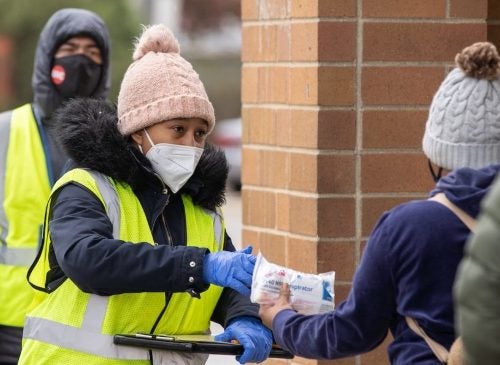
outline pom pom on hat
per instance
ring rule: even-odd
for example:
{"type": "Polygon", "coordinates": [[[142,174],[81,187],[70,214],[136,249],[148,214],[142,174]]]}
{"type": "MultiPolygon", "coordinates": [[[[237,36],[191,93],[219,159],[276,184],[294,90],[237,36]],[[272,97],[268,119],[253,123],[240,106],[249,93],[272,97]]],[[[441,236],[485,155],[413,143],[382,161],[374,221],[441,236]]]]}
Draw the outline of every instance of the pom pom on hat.
{"type": "Polygon", "coordinates": [[[145,28],[137,42],[133,57],[134,62],[130,65],[123,78],[119,92],[117,108],[119,121],[118,128],[123,135],[128,135],[147,127],[167,120],[187,118],[199,118],[206,121],[211,132],[215,124],[215,116],[213,107],[207,95],[203,84],[189,62],[180,56],[180,48],[177,40],[171,31],[164,25],[159,24],[145,28]]]}
{"type": "Polygon", "coordinates": [[[136,61],[149,52],[174,53],[180,53],[180,47],[178,41],[170,30],[162,24],[158,24],[149,27],[145,27],[142,36],[137,41],[133,55],[133,60],[136,61]]]}
{"type": "Polygon", "coordinates": [[[455,57],[457,67],[449,73],[434,96],[431,105],[423,139],[423,150],[427,157],[436,165],[451,170],[466,167],[477,169],[492,164],[500,164],[500,88],[499,65],[500,58],[494,45],[488,42],[480,42],[467,47],[455,57]]]}
{"type": "Polygon", "coordinates": [[[468,76],[480,79],[494,80],[494,79],[498,78],[500,69],[500,58],[497,50],[495,46],[488,42],[478,42],[462,50],[462,52],[457,54],[455,58],[455,61],[458,67],[468,76]]]}

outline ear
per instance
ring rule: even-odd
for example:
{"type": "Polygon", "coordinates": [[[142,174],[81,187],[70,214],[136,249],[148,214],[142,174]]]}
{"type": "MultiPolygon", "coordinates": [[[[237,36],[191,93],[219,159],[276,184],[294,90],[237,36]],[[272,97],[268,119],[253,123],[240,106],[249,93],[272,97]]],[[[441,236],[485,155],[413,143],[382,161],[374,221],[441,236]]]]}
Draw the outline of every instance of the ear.
{"type": "Polygon", "coordinates": [[[143,132],[141,131],[143,130],[132,133],[131,136],[132,140],[138,145],[141,145],[142,147],[143,136],[143,132]]]}

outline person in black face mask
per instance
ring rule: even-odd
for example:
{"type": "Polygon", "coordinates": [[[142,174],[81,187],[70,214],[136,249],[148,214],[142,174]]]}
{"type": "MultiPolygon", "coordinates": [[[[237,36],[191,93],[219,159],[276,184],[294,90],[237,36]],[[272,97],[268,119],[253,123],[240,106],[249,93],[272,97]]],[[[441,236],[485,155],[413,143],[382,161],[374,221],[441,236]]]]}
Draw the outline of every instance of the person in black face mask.
{"type": "Polygon", "coordinates": [[[110,85],[109,46],[110,42],[107,28],[102,19],[94,13],[86,10],[69,8],[60,10],[53,14],[44,27],[40,35],[36,51],[32,81],[34,101],[12,110],[0,113],[0,364],[17,364],[21,348],[21,342],[25,315],[32,301],[33,291],[26,280],[27,270],[35,258],[44,216],[44,210],[53,183],[62,175],[67,156],[57,141],[52,115],[54,111],[67,99],[83,96],[103,99],[107,97],[110,85]]]}
{"type": "Polygon", "coordinates": [[[100,49],[92,38],[84,36],[77,36],[69,39],[62,44],[58,49],[54,57],[54,62],[51,73],[51,78],[56,88],[64,98],[83,97],[91,97],[99,84],[102,74],[102,57],[100,49]]]}

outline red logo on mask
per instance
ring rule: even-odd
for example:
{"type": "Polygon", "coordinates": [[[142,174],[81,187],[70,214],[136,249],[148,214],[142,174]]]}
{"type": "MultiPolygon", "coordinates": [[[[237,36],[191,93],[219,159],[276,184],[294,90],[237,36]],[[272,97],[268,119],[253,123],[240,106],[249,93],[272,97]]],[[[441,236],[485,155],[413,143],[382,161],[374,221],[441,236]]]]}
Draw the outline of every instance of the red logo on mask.
{"type": "Polygon", "coordinates": [[[65,72],[64,68],[60,65],[55,65],[52,69],[51,73],[51,77],[52,81],[55,85],[59,85],[63,83],[65,79],[65,72]]]}

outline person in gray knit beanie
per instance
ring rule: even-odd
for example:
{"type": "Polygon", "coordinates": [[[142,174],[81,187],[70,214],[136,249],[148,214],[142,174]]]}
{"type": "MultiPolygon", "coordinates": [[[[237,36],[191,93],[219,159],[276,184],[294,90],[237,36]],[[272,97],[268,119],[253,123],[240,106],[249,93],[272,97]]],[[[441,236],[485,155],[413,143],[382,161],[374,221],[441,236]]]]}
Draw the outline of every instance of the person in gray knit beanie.
{"type": "MultiPolygon", "coordinates": [[[[433,173],[436,183],[426,199],[407,201],[387,211],[381,216],[370,235],[355,273],[347,299],[330,312],[308,316],[294,311],[289,302],[289,290],[283,288],[277,301],[261,305],[259,313],[265,324],[272,328],[276,344],[297,356],[315,359],[334,359],[362,354],[380,345],[390,331],[392,339],[387,349],[390,364],[395,365],[422,365],[439,364],[462,365],[462,342],[454,322],[453,286],[467,240],[474,229],[482,200],[489,192],[500,171],[500,107],[499,56],[493,43],[481,42],[466,48],[456,56],[457,67],[448,74],[433,99],[423,139],[423,149],[430,162],[441,169],[437,175],[433,173]]],[[[471,291],[467,297],[485,297],[485,292],[478,293],[471,291]]],[[[463,343],[466,352],[468,344],[464,336],[463,343]]]]}
{"type": "Polygon", "coordinates": [[[466,48],[456,56],[455,60],[457,67],[448,74],[436,93],[432,101],[423,139],[423,151],[432,163],[440,167],[450,170],[466,167],[477,169],[490,164],[500,163],[500,90],[499,63],[500,59],[496,47],[488,42],[478,42],[466,48]]]}

